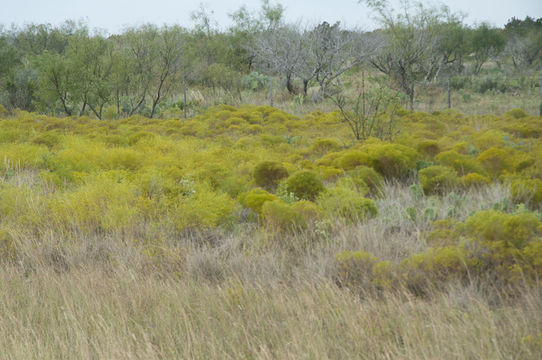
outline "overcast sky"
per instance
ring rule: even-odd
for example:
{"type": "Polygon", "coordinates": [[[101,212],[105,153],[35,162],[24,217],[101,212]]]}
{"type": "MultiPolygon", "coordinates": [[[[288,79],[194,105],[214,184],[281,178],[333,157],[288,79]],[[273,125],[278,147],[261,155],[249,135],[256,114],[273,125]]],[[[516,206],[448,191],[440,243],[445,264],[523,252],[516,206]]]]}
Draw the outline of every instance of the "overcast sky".
{"type": "MultiPolygon", "coordinates": [[[[21,25],[32,23],[49,23],[56,25],[66,20],[84,20],[92,28],[100,28],[112,33],[118,33],[127,25],[136,25],[144,23],[151,23],[159,25],[176,23],[187,27],[191,27],[190,15],[202,3],[214,12],[214,18],[222,29],[226,28],[230,23],[228,15],[245,3],[250,10],[258,11],[261,4],[260,0],[86,0],[5,0],[0,13],[0,23],[7,27],[12,24],[21,25]]],[[[369,30],[376,28],[373,15],[364,5],[360,5],[357,0],[281,0],[283,1],[271,0],[272,4],[279,2],[286,8],[286,19],[290,22],[304,21],[310,23],[321,21],[335,22],[340,21],[348,26],[369,30]]],[[[448,5],[454,12],[461,11],[467,14],[466,23],[471,24],[487,21],[496,26],[502,27],[512,16],[523,19],[527,15],[537,18],[542,17],[542,0],[443,0],[435,3],[448,5]]],[[[392,0],[391,4],[398,4],[401,0],[392,0]]]]}

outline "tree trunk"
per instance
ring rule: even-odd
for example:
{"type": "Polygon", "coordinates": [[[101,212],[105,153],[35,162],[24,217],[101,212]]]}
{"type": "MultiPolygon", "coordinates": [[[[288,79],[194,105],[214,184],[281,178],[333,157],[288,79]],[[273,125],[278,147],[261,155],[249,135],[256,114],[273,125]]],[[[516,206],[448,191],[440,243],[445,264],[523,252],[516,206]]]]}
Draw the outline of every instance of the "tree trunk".
{"type": "Polygon", "coordinates": [[[414,83],[412,83],[410,87],[408,95],[409,95],[409,107],[412,112],[414,109],[414,98],[415,92],[414,87],[414,83]]]}
{"type": "Polygon", "coordinates": [[[116,91],[116,104],[117,114],[117,118],[119,118],[121,114],[120,113],[120,93],[118,89],[116,91]]]}
{"type": "Polygon", "coordinates": [[[65,112],[68,115],[66,116],[70,116],[72,115],[71,111],[68,107],[66,103],[66,101],[65,97],[61,97],[60,99],[63,106],[63,108],[65,112]]]}
{"type": "Polygon", "coordinates": [[[80,115],[81,117],[86,109],[87,102],[85,101],[84,100],[83,105],[79,113],[79,117],[80,115]]]}
{"type": "Polygon", "coordinates": [[[289,93],[293,95],[296,95],[297,92],[296,92],[295,88],[292,83],[292,74],[287,74],[286,77],[286,87],[289,93]]]}

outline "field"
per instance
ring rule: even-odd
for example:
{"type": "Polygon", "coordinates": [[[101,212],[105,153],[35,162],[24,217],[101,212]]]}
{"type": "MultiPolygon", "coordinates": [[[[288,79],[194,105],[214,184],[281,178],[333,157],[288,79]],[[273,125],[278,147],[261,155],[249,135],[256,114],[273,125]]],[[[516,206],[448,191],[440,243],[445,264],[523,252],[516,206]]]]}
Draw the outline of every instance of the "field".
{"type": "Polygon", "coordinates": [[[8,359],[138,358],[263,359],[511,359],[538,359],[542,349],[542,141],[542,119],[515,108],[501,115],[466,115],[454,110],[429,113],[398,111],[392,139],[369,138],[358,143],[340,113],[316,111],[292,114],[268,106],[218,105],[190,119],[153,119],[137,116],[114,120],[97,120],[86,117],[55,118],[22,111],[3,112],[0,123],[0,357],[8,359]]]}

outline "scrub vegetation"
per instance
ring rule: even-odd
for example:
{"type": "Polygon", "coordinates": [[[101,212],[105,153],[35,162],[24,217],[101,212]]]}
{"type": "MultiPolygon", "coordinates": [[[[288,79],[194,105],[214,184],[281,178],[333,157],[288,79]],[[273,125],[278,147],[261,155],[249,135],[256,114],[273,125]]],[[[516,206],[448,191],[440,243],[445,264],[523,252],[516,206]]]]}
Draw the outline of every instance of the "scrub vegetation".
{"type": "Polygon", "coordinates": [[[107,38],[74,25],[58,28],[42,25],[0,32],[0,60],[13,65],[0,67],[0,312],[0,357],[11,359],[174,359],[435,359],[539,359],[542,349],[542,121],[535,67],[541,63],[540,49],[531,57],[541,32],[540,19],[510,20],[504,29],[466,26],[450,12],[419,7],[412,17],[395,16],[382,2],[367,2],[380,17],[383,29],[367,34],[324,23],[306,32],[282,22],[283,7],[264,1],[260,16],[241,9],[232,16],[237,26],[223,33],[213,28],[204,7],[194,13],[195,29],[146,26],[107,38]],[[316,45],[293,65],[286,60],[300,45],[316,45]],[[172,65],[162,54],[179,54],[172,65]],[[344,49],[340,56],[321,49],[344,49]]]}

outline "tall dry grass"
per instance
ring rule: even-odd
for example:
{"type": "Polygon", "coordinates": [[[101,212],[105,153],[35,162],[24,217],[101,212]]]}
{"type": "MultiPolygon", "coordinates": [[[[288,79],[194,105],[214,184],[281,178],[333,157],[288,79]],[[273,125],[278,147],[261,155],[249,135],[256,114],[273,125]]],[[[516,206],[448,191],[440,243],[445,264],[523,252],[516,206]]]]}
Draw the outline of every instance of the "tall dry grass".
{"type": "MultiPolygon", "coordinates": [[[[383,197],[377,200],[381,216],[364,223],[351,225],[336,223],[278,239],[251,225],[241,225],[234,230],[180,235],[161,228],[163,242],[152,246],[133,238],[147,229],[136,229],[131,233],[57,233],[47,223],[40,229],[9,228],[18,250],[16,259],[0,264],[0,358],[7,359],[467,359],[538,359],[542,350],[542,293],[539,288],[527,289],[512,299],[476,286],[452,285],[421,299],[400,289],[378,293],[371,290],[340,288],[334,281],[334,253],[344,250],[365,250],[383,259],[397,262],[427,247],[421,234],[429,228],[430,219],[419,217],[414,220],[407,215],[407,207],[422,213],[429,207],[438,208],[435,217],[444,219],[448,208],[455,207],[455,217],[461,220],[474,211],[489,208],[509,195],[507,186],[497,185],[441,198],[418,197],[405,185],[387,184],[383,197]]],[[[32,178],[28,173],[26,178],[9,180],[28,183],[32,178]]]]}
{"type": "Polygon", "coordinates": [[[286,284],[276,281],[265,284],[250,284],[232,279],[213,284],[186,276],[163,278],[120,267],[111,273],[95,268],[83,268],[63,273],[43,269],[30,276],[15,268],[5,268],[0,277],[0,347],[4,359],[174,359],[467,359],[539,359],[541,345],[534,340],[542,329],[542,295],[538,292],[526,292],[509,304],[502,302],[497,305],[474,289],[452,288],[429,299],[414,298],[406,294],[361,297],[328,281],[314,282],[310,279],[297,279],[286,284]]]}

